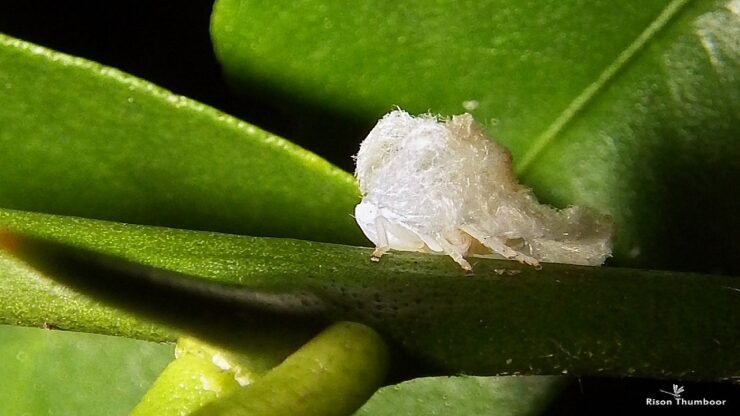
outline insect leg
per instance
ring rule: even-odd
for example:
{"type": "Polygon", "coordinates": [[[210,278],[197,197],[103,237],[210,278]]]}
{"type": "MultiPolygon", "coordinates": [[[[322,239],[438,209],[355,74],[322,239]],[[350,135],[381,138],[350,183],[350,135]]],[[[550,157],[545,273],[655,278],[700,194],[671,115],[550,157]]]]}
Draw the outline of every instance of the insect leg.
{"type": "Polygon", "coordinates": [[[371,261],[378,262],[384,253],[385,254],[390,248],[386,227],[387,221],[384,217],[380,216],[375,218],[375,223],[377,239],[376,247],[372,254],[371,261]]]}
{"type": "Polygon", "coordinates": [[[542,267],[541,266],[538,260],[515,250],[508,246],[499,238],[493,236],[487,235],[477,227],[469,225],[464,225],[459,228],[468,234],[486,247],[510,260],[515,260],[521,263],[530,265],[538,269],[542,267]]]}
{"type": "Polygon", "coordinates": [[[472,274],[472,267],[469,263],[464,257],[462,253],[457,249],[446,239],[441,235],[437,233],[435,241],[443,248],[444,252],[448,255],[465,270],[466,274],[472,274]]]}

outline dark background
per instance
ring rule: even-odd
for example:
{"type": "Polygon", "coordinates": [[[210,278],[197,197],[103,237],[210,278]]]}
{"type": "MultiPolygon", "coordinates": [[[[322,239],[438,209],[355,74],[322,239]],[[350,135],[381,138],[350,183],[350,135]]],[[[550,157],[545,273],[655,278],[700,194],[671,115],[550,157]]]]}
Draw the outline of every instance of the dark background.
{"type": "MultiPolygon", "coordinates": [[[[152,0],[148,1],[40,1],[0,2],[0,32],[69,54],[83,57],[124,71],[211,106],[277,134],[313,151],[346,170],[352,170],[351,156],[373,123],[366,120],[344,120],[332,115],[324,115],[323,122],[309,123],[305,117],[297,117],[266,91],[260,91],[252,97],[238,97],[231,92],[222,76],[210,43],[209,22],[213,0],[169,1],[152,0]],[[344,140],[332,141],[319,133],[330,123],[334,132],[342,136],[344,140]]],[[[660,397],[659,389],[670,390],[672,382],[651,380],[583,378],[572,384],[550,410],[553,415],[628,413],[644,411],[650,414],[667,412],[676,415],[676,409],[655,409],[644,406],[645,397],[660,397]]],[[[740,386],[717,383],[679,383],[686,388],[685,397],[729,399],[732,405],[722,409],[721,413],[736,414],[740,409],[740,386]]],[[[695,409],[694,414],[715,414],[710,408],[695,409]]]]}
{"type": "Polygon", "coordinates": [[[154,83],[175,93],[195,99],[287,139],[320,155],[345,170],[352,171],[354,166],[351,157],[357,151],[360,142],[374,125],[374,120],[348,120],[338,115],[322,113],[306,104],[294,102],[284,105],[286,98],[255,87],[251,96],[238,96],[230,90],[222,75],[211,45],[209,30],[211,8],[215,0],[166,1],[162,0],[140,1],[37,1],[0,1],[0,32],[65,53],[86,58],[121,70],[154,83]]]}

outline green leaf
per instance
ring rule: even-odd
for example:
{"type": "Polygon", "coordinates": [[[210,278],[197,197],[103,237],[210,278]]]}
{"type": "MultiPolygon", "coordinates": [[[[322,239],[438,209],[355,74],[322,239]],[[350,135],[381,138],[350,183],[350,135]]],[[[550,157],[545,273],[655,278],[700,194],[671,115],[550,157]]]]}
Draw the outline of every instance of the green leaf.
{"type": "Polygon", "coordinates": [[[0,415],[44,415],[48,414],[90,416],[127,414],[173,356],[173,346],[115,337],[80,333],[0,326],[0,356],[4,357],[0,362],[0,415]]]}
{"type": "MultiPolygon", "coordinates": [[[[736,278],[703,275],[547,264],[540,270],[507,261],[475,259],[475,277],[465,277],[459,267],[447,257],[412,253],[393,253],[378,264],[370,261],[371,249],[295,240],[260,238],[121,224],[6,210],[0,212],[0,228],[25,236],[15,251],[41,269],[55,271],[64,281],[89,290],[95,285],[107,288],[107,299],[174,326],[192,330],[197,327],[187,310],[211,310],[193,295],[186,303],[188,309],[170,310],[166,304],[154,305],[142,289],[135,298],[117,290],[116,281],[152,280],[169,289],[181,288],[234,302],[252,311],[247,317],[262,311],[271,314],[267,322],[289,334],[301,327],[300,318],[358,321],[373,326],[420,361],[448,372],[482,375],[527,374],[623,375],[710,380],[740,375],[740,315],[740,284],[736,278]]],[[[212,325],[225,319],[221,313],[204,321],[212,325]]]]}
{"type": "MultiPolygon", "coordinates": [[[[292,144],[217,111],[110,68],[0,35],[0,179],[0,206],[137,223],[163,224],[178,227],[351,242],[364,241],[350,215],[358,194],[352,177],[292,144]]],[[[84,294],[0,253],[1,323],[76,329],[153,340],[173,340],[178,333],[169,326],[158,325],[104,303],[106,288],[84,294]]],[[[257,361],[274,364],[274,356],[306,336],[306,330],[287,326],[275,332],[262,324],[234,319],[229,329],[233,332],[256,330],[246,351],[257,361]]],[[[130,287],[118,294],[175,311],[192,326],[196,320],[206,332],[227,333],[223,327],[213,328],[214,315],[225,310],[205,303],[200,310],[187,304],[189,298],[173,299],[171,291],[142,292],[130,287]]],[[[106,366],[112,357],[90,353],[84,360],[106,366]]],[[[71,365],[80,357],[60,358],[71,365]]]]}
{"type": "Polygon", "coordinates": [[[420,378],[381,388],[354,416],[370,416],[391,415],[406,416],[439,414],[441,410],[445,416],[494,415],[527,416],[540,416],[554,397],[564,388],[565,382],[562,377],[544,376],[516,377],[475,377],[463,376],[461,377],[436,377],[420,378]]]}
{"type": "Polygon", "coordinates": [[[218,0],[214,9],[211,30],[215,50],[228,77],[245,89],[261,85],[284,102],[292,98],[296,109],[308,105],[369,122],[397,105],[416,113],[428,111],[449,115],[468,110],[511,150],[520,175],[544,200],[559,205],[587,205],[614,215],[619,231],[614,262],[676,270],[740,272],[736,260],[740,230],[736,196],[728,190],[740,181],[740,77],[740,47],[736,40],[740,34],[737,0],[651,0],[627,5],[622,2],[543,1],[527,3],[505,0],[466,2],[439,0],[418,6],[367,0],[348,6],[342,1],[298,0],[287,5],[256,0],[218,0]]]}
{"type": "Polygon", "coordinates": [[[102,303],[93,296],[82,294],[63,284],[56,281],[50,276],[33,268],[0,250],[0,323],[5,324],[78,330],[94,333],[125,336],[142,340],[161,341],[174,341],[177,333],[170,328],[147,321],[124,311],[102,303]]]}
{"type": "Polygon", "coordinates": [[[364,240],[350,215],[359,195],[353,178],[314,155],[288,142],[215,110],[113,69],[0,35],[0,207],[184,228],[358,243],[364,240]]]}

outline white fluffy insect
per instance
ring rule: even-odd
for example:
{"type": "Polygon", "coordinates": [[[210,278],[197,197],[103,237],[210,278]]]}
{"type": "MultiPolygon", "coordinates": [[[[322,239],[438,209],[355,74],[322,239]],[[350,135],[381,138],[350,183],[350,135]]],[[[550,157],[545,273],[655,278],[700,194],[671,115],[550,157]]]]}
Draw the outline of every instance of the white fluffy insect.
{"type": "Polygon", "coordinates": [[[356,157],[356,175],[363,198],[355,209],[355,218],[365,235],[376,245],[372,260],[377,261],[389,249],[447,254],[469,273],[472,269],[465,256],[508,258],[537,267],[540,261],[600,266],[610,254],[612,247],[612,222],[610,218],[580,207],[570,207],[561,211],[538,202],[530,189],[518,183],[512,171],[511,156],[505,148],[491,140],[470,114],[463,114],[442,122],[430,115],[414,117],[401,110],[395,110],[384,116],[364,140],[356,157]]]}

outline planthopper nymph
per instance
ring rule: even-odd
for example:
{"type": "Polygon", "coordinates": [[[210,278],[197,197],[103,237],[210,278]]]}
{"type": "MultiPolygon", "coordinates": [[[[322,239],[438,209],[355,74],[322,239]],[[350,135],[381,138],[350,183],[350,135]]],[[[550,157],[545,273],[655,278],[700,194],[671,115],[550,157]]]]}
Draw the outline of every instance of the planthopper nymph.
{"type": "Polygon", "coordinates": [[[611,255],[613,227],[610,217],[596,213],[588,209],[574,206],[561,210],[539,203],[530,189],[518,183],[512,169],[511,156],[505,148],[491,140],[470,114],[461,114],[443,122],[430,115],[414,117],[401,110],[395,110],[384,116],[364,140],[356,157],[356,175],[363,200],[355,207],[355,218],[364,233],[376,246],[372,259],[377,261],[388,249],[440,253],[448,255],[469,273],[472,269],[466,257],[474,256],[511,259],[537,267],[542,262],[600,265],[611,255]]]}

